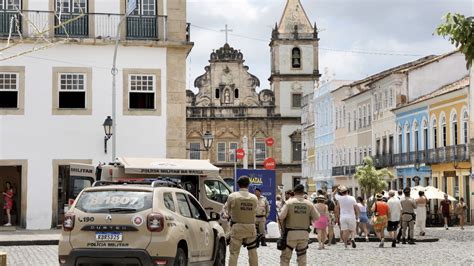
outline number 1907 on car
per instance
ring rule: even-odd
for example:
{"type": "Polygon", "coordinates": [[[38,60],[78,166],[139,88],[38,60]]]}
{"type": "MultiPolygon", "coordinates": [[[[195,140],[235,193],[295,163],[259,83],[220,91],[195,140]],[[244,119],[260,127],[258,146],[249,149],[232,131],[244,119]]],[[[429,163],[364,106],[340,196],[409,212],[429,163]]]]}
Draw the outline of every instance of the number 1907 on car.
{"type": "Polygon", "coordinates": [[[123,238],[122,232],[96,232],[96,241],[101,242],[121,242],[123,238]]]}

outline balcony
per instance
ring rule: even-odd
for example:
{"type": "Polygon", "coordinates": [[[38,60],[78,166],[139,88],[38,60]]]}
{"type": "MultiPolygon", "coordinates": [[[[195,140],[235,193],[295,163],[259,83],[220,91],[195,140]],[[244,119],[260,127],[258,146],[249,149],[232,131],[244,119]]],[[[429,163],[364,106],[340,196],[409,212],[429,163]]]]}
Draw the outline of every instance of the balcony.
{"type": "Polygon", "coordinates": [[[354,165],[350,166],[341,166],[333,167],[332,170],[332,176],[343,176],[355,174],[356,170],[356,166],[354,165]]]}
{"type": "MultiPolygon", "coordinates": [[[[46,37],[61,37],[82,38],[105,39],[115,39],[117,28],[124,14],[100,13],[65,13],[59,14],[49,11],[22,10],[21,12],[0,10],[0,36],[4,37],[9,36],[11,30],[13,36],[17,36],[21,33],[22,37],[31,37],[35,38],[39,37],[43,34],[46,37]],[[24,23],[35,26],[28,26],[26,31],[23,27],[24,23]],[[54,21],[54,25],[50,25],[50,21],[54,21]]],[[[123,22],[121,33],[126,33],[123,39],[132,40],[167,40],[167,16],[132,16],[126,18],[125,24],[123,22]]],[[[190,36],[190,26],[186,27],[186,36],[190,36]]]]}
{"type": "Polygon", "coordinates": [[[411,152],[407,153],[382,155],[376,156],[374,158],[374,163],[377,168],[380,168],[396,166],[407,165],[419,163],[422,164],[434,164],[447,163],[468,161],[470,160],[470,156],[467,144],[463,144],[461,145],[451,146],[434,149],[411,152]]]}

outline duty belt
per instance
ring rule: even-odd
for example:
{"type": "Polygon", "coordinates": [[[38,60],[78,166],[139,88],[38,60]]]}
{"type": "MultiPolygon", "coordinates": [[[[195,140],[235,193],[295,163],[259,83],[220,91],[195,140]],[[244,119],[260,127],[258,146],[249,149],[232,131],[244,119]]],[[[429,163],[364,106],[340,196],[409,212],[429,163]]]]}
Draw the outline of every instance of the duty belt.
{"type": "Polygon", "coordinates": [[[266,217],[266,215],[256,215],[257,218],[266,217]]]}
{"type": "Polygon", "coordinates": [[[250,225],[254,225],[254,223],[238,223],[231,220],[230,223],[231,227],[232,226],[235,224],[239,224],[250,225]]]}

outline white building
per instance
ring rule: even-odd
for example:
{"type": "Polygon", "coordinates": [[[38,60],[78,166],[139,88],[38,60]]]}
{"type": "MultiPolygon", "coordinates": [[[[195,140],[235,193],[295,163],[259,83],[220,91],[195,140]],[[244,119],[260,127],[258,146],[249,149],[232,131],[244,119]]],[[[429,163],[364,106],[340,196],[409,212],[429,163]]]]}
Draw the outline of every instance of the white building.
{"type": "MultiPolygon", "coordinates": [[[[64,0],[60,2],[48,0],[20,1],[18,8],[22,16],[13,5],[0,5],[1,16],[9,16],[12,26],[0,25],[0,35],[8,36],[13,28],[13,36],[9,48],[0,55],[0,152],[0,184],[10,181],[14,185],[16,206],[13,221],[16,225],[30,229],[48,229],[61,223],[63,207],[67,202],[66,191],[69,162],[97,163],[110,161],[112,140],[108,142],[108,153],[104,153],[104,130],[102,125],[106,117],[112,114],[112,80],[111,69],[114,50],[114,36],[120,19],[124,17],[126,1],[64,0]],[[13,56],[48,44],[39,37],[38,31],[42,31],[46,40],[55,44],[44,49],[18,56],[13,56]],[[72,19],[70,23],[60,26],[59,21],[66,21],[72,19]]],[[[121,34],[117,60],[117,118],[116,149],[119,156],[185,158],[185,68],[187,55],[192,47],[187,30],[186,17],[186,1],[137,1],[140,6],[122,23],[120,30],[121,34]]],[[[7,40],[1,39],[1,47],[7,46],[7,40]]]]}
{"type": "Polygon", "coordinates": [[[335,136],[335,129],[345,126],[343,119],[344,118],[345,108],[334,108],[334,99],[331,92],[344,85],[351,83],[351,81],[337,80],[322,82],[322,83],[316,90],[314,97],[314,106],[318,107],[314,108],[315,116],[315,131],[314,135],[315,149],[315,156],[316,160],[313,178],[316,184],[316,189],[323,189],[330,188],[335,183],[332,177],[333,155],[335,136]]]}

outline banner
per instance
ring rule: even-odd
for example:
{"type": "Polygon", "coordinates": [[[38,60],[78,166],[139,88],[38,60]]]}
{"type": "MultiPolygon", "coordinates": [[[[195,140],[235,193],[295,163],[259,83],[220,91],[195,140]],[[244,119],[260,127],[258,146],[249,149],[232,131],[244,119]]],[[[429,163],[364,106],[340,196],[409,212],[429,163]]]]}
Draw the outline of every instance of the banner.
{"type": "Polygon", "coordinates": [[[261,189],[262,195],[266,197],[270,205],[270,215],[268,216],[267,223],[271,221],[276,221],[276,214],[277,216],[276,207],[276,180],[275,171],[271,170],[265,170],[243,169],[237,169],[236,174],[234,185],[234,191],[238,191],[237,181],[239,177],[244,176],[249,176],[250,180],[249,192],[254,193],[257,187],[261,189]]]}

